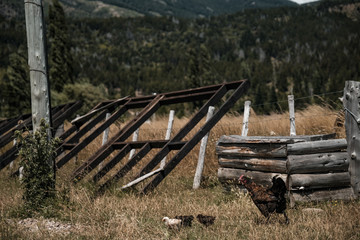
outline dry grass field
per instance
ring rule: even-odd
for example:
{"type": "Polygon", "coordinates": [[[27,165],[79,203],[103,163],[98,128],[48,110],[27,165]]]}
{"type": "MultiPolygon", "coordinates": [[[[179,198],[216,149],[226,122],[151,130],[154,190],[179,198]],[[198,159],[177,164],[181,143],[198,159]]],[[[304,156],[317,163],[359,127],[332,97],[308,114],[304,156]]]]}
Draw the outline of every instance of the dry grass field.
{"type": "MultiPolygon", "coordinates": [[[[0,178],[0,239],[227,239],[332,239],[360,239],[360,202],[356,200],[350,202],[334,201],[298,204],[293,208],[287,210],[290,221],[289,225],[284,224],[283,216],[273,216],[268,223],[252,202],[249,196],[240,193],[236,187],[226,192],[217,179],[217,157],[215,151],[215,143],[221,135],[241,135],[242,116],[228,115],[221,120],[210,133],[204,168],[204,179],[199,190],[192,190],[192,183],[197,161],[199,146],[197,146],[153,192],[145,196],[138,196],[135,190],[131,192],[123,192],[118,189],[123,183],[114,184],[101,196],[94,194],[94,186],[84,181],[74,185],[69,184],[68,174],[90,154],[95,151],[95,146],[101,144],[101,135],[84,151],[79,154],[77,163],[73,160],[59,171],[58,178],[59,200],[56,207],[45,212],[50,218],[35,216],[31,219],[21,220],[21,189],[18,181],[7,177],[8,171],[2,171],[0,178]],[[194,220],[192,227],[175,230],[168,229],[161,220],[165,216],[173,217],[177,215],[196,215],[200,213],[217,217],[213,226],[205,227],[194,220]],[[303,211],[308,208],[317,208],[323,211],[303,211]]],[[[296,113],[296,126],[298,135],[326,134],[336,132],[339,138],[345,137],[344,127],[333,127],[338,113],[327,107],[312,106],[296,113]]],[[[289,135],[289,119],[287,114],[274,114],[266,116],[258,116],[252,111],[250,118],[249,135],[289,135]]],[[[141,127],[139,139],[164,139],[168,119],[164,117],[141,127]]],[[[174,131],[178,130],[188,119],[175,119],[174,131]]],[[[113,125],[109,134],[114,133],[118,126],[113,125]]]]}

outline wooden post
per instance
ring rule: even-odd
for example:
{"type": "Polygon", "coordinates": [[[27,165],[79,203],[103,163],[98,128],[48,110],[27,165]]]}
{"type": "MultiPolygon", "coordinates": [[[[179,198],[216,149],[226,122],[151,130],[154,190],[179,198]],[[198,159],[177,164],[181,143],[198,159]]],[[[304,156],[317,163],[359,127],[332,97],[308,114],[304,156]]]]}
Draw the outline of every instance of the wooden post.
{"type": "MultiPolygon", "coordinates": [[[[139,129],[141,128],[137,128],[135,132],[133,134],[132,141],[137,141],[139,133],[139,129]]],[[[131,159],[135,153],[135,149],[133,149],[130,151],[129,158],[130,159],[131,159]]]]}
{"type": "MultiPolygon", "coordinates": [[[[211,132],[209,132],[202,138],[201,142],[199,154],[199,157],[193,184],[193,189],[198,189],[200,186],[201,178],[204,164],[204,160],[205,156],[207,143],[209,134],[211,132]]],[[[207,117],[206,121],[210,121],[208,120],[213,116],[214,110],[215,109],[213,106],[209,106],[207,117]]]]}
{"type": "Polygon", "coordinates": [[[245,101],[244,116],[243,121],[242,132],[241,136],[247,136],[248,132],[248,124],[250,113],[250,111],[251,101],[245,101]]]}
{"type": "Polygon", "coordinates": [[[33,129],[34,131],[38,130],[42,117],[49,125],[51,122],[50,99],[50,93],[48,85],[48,75],[46,51],[46,45],[45,24],[43,14],[42,0],[26,0],[25,3],[26,30],[27,34],[28,56],[28,61],[30,72],[31,92],[32,114],[33,129]]]}
{"type": "Polygon", "coordinates": [[[360,120],[360,111],[359,107],[360,89],[360,82],[354,81],[346,81],[344,90],[343,103],[345,111],[345,122],[347,145],[347,152],[349,155],[349,167],[350,181],[355,195],[357,198],[360,194],[360,132],[359,128],[360,120]]]}
{"type": "MultiPolygon", "coordinates": [[[[165,140],[169,140],[170,138],[173,124],[175,111],[174,110],[170,110],[168,124],[166,133],[165,140]]],[[[165,166],[166,162],[166,155],[162,160],[160,164],[160,168],[163,168],[165,166]]]]}
{"type": "Polygon", "coordinates": [[[288,95],[289,114],[290,116],[290,136],[296,136],[295,118],[294,101],[294,96],[292,95],[288,95]]]}
{"type": "MultiPolygon", "coordinates": [[[[13,169],[14,161],[11,161],[9,167],[10,171],[11,170],[13,169]]],[[[13,146],[16,146],[17,142],[16,138],[14,138],[13,142],[13,146]]]]}
{"type": "MultiPolygon", "coordinates": [[[[30,73],[31,97],[32,119],[33,131],[37,131],[40,126],[41,119],[44,119],[47,124],[49,124],[50,128],[48,132],[48,137],[51,138],[51,127],[52,122],[51,115],[50,90],[49,89],[48,74],[46,50],[46,44],[45,23],[43,13],[43,9],[42,0],[25,0],[25,7],[26,29],[27,36],[28,56],[28,62],[30,73]]],[[[48,161],[49,165],[54,166],[54,160],[50,158],[48,161]]]]}
{"type": "MultiPolygon", "coordinates": [[[[105,129],[103,133],[102,144],[102,146],[106,143],[108,139],[109,131],[110,128],[109,127],[105,129]]],[[[109,119],[111,115],[110,113],[106,113],[105,121],[109,119]]],[[[99,169],[99,171],[102,167],[102,163],[100,163],[98,167],[99,169]]]]}

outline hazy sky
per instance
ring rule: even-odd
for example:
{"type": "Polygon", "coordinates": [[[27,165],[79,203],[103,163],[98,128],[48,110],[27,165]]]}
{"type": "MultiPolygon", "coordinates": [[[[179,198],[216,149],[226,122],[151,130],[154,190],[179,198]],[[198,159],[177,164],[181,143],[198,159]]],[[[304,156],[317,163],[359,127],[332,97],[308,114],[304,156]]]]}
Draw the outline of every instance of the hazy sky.
{"type": "Polygon", "coordinates": [[[312,2],[319,1],[317,0],[290,0],[299,4],[302,4],[312,2]]]}

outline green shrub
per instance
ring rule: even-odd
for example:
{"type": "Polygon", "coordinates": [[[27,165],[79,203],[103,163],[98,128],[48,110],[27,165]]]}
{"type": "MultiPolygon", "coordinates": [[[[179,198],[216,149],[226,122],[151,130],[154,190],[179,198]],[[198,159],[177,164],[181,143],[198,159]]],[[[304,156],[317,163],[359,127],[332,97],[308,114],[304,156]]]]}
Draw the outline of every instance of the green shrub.
{"type": "Polygon", "coordinates": [[[33,211],[38,211],[46,207],[56,195],[55,188],[55,178],[53,162],[56,152],[56,148],[60,141],[58,138],[49,139],[48,136],[49,127],[42,118],[39,130],[38,130],[33,133],[30,132],[26,135],[24,131],[17,131],[16,134],[20,148],[19,149],[19,155],[21,159],[20,165],[23,167],[23,177],[21,183],[24,189],[23,198],[25,202],[24,208],[30,213],[33,211]]]}

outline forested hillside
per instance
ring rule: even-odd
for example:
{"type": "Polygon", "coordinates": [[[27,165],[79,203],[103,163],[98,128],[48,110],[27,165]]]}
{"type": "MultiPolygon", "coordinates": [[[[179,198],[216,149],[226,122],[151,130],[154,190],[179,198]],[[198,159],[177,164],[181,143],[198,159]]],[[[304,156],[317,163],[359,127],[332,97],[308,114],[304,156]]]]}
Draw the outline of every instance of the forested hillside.
{"type": "MultiPolygon", "coordinates": [[[[251,89],[245,96],[258,106],[258,110],[266,113],[277,110],[286,109],[286,101],[282,104],[266,104],[264,103],[286,100],[289,93],[293,93],[297,97],[310,96],[314,94],[343,90],[345,80],[360,80],[360,25],[358,16],[360,8],[359,3],[352,3],[352,14],[342,11],[345,5],[324,3],[310,7],[257,9],[206,19],[182,19],[174,17],[156,17],[89,19],[66,19],[69,36],[68,43],[71,55],[71,71],[72,81],[64,81],[63,89],[53,89],[53,102],[59,103],[77,98],[87,98],[86,94],[92,94],[91,99],[120,97],[137,93],[148,94],[182,89],[247,78],[251,83],[251,89]]],[[[17,115],[6,108],[10,97],[15,103],[23,101],[16,92],[24,89],[24,83],[19,90],[10,79],[15,77],[11,73],[25,61],[26,53],[20,46],[25,46],[25,38],[24,22],[1,19],[0,44],[1,115],[6,116],[17,115]]],[[[320,98],[314,97],[297,102],[297,106],[315,102],[320,98]]],[[[325,95],[330,100],[336,100],[333,95],[325,95]]],[[[236,110],[241,110],[243,103],[239,103],[236,110]]]]}
{"type": "MultiPolygon", "coordinates": [[[[289,0],[225,0],[139,0],[100,0],[96,1],[80,0],[60,0],[67,16],[76,18],[93,17],[97,18],[116,17],[160,16],[174,16],[184,18],[194,18],[214,16],[225,14],[234,13],[245,9],[262,8],[270,8],[286,6],[297,6],[297,4],[289,0]]],[[[23,0],[3,0],[0,4],[0,14],[4,14],[12,16],[24,13],[23,0]]],[[[45,12],[47,12],[47,7],[52,0],[42,0],[45,7],[45,12]]]]}

